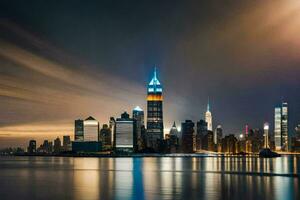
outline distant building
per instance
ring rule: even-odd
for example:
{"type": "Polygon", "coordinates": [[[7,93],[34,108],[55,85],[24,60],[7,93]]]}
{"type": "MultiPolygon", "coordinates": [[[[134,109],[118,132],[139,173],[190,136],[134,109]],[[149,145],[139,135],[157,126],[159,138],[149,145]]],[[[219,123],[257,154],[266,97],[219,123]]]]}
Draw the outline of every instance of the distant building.
{"type": "Polygon", "coordinates": [[[289,143],[288,124],[288,104],[285,102],[283,102],[282,105],[275,108],[274,121],[274,127],[275,147],[277,151],[288,151],[289,149],[289,143]]]}
{"type": "Polygon", "coordinates": [[[99,141],[101,141],[103,146],[109,148],[112,146],[112,141],[111,136],[112,138],[111,130],[107,124],[103,124],[102,129],[100,131],[100,137],[99,141]]]}
{"type": "Polygon", "coordinates": [[[75,131],[74,130],[75,134],[74,132],[75,138],[74,136],[75,141],[84,141],[84,125],[83,120],[79,119],[77,120],[75,120],[75,127],[74,129],[75,131]]]}
{"type": "Polygon", "coordinates": [[[182,137],[182,149],[183,153],[193,153],[195,150],[195,146],[194,123],[190,120],[186,120],[186,121],[182,123],[181,127],[182,137]]]}
{"type": "Polygon", "coordinates": [[[222,140],[222,152],[230,154],[234,154],[237,153],[238,149],[237,148],[237,141],[236,137],[232,134],[225,136],[222,140]]]}
{"type": "Polygon", "coordinates": [[[115,121],[114,117],[110,117],[109,124],[109,128],[111,131],[111,146],[114,147],[115,145],[115,121]]]}
{"type": "Polygon", "coordinates": [[[84,141],[98,141],[99,133],[99,122],[92,117],[91,116],[84,120],[84,141]]]}
{"type": "Polygon", "coordinates": [[[298,124],[295,129],[295,137],[299,139],[300,139],[300,124],[298,124]]]}
{"type": "Polygon", "coordinates": [[[246,139],[245,146],[246,144],[246,153],[259,153],[259,152],[263,147],[264,149],[264,144],[265,140],[264,135],[264,130],[262,129],[250,129],[249,132],[248,137],[244,138],[246,139]]]}
{"type": "Polygon", "coordinates": [[[214,136],[213,140],[215,145],[218,145],[216,144],[220,143],[220,141],[222,138],[223,133],[222,126],[220,125],[218,125],[214,132],[214,136]]]}
{"type": "Polygon", "coordinates": [[[30,140],[29,143],[29,147],[28,145],[27,152],[31,154],[37,153],[36,152],[36,140],[30,140]]]}
{"type": "Polygon", "coordinates": [[[72,146],[71,143],[71,139],[69,135],[65,135],[64,137],[63,135],[63,150],[66,151],[71,151],[72,149],[71,150],[72,146]]]}
{"type": "Polygon", "coordinates": [[[135,129],[136,137],[135,139],[136,143],[134,145],[135,151],[141,150],[145,148],[144,134],[145,129],[144,124],[144,111],[138,106],[134,108],[132,112],[132,118],[135,120],[136,126],[135,125],[136,131],[135,129]]]}
{"type": "Polygon", "coordinates": [[[202,149],[209,151],[215,151],[215,148],[213,135],[214,135],[213,131],[209,131],[208,129],[206,136],[205,134],[202,141],[202,149]]]}
{"type": "Polygon", "coordinates": [[[179,144],[180,135],[178,129],[177,129],[175,121],[174,121],[173,125],[170,130],[170,131],[168,135],[167,133],[166,140],[168,140],[169,153],[177,153],[179,150],[180,142],[179,144]]]}
{"type": "Polygon", "coordinates": [[[156,150],[156,151],[159,150],[159,146],[164,137],[163,113],[163,104],[162,87],[158,79],[157,78],[156,69],[155,67],[154,74],[154,75],[152,79],[148,85],[147,92],[147,137],[148,145],[146,146],[149,146],[156,150]]]}
{"type": "Polygon", "coordinates": [[[249,125],[247,123],[245,126],[245,135],[244,136],[245,138],[249,136],[249,125]]]}
{"type": "Polygon", "coordinates": [[[295,129],[295,133],[291,140],[291,150],[294,152],[300,152],[300,124],[298,125],[297,125],[295,129]]]}
{"type": "Polygon", "coordinates": [[[207,128],[209,131],[213,131],[212,124],[212,115],[210,109],[210,103],[208,100],[207,109],[207,110],[205,114],[205,120],[207,123],[207,128]]]}
{"type": "Polygon", "coordinates": [[[204,148],[202,146],[203,142],[203,139],[205,135],[206,135],[208,130],[207,129],[207,122],[205,120],[201,120],[197,122],[196,140],[196,150],[198,151],[204,148]]]}
{"type": "Polygon", "coordinates": [[[56,153],[58,153],[62,150],[61,146],[62,148],[61,143],[61,141],[59,137],[57,137],[54,141],[54,152],[56,153]]]}
{"type": "Polygon", "coordinates": [[[269,125],[266,121],[266,123],[264,123],[264,148],[269,148],[270,147],[269,142],[269,125]]]}
{"type": "Polygon", "coordinates": [[[169,135],[173,135],[177,137],[178,139],[179,137],[179,132],[176,126],[175,120],[170,130],[169,135]]]}
{"type": "Polygon", "coordinates": [[[118,151],[123,151],[132,152],[134,147],[134,142],[135,132],[134,134],[135,128],[135,123],[133,119],[129,117],[129,114],[125,112],[122,115],[121,113],[121,118],[117,118],[116,121],[115,131],[116,135],[115,138],[115,150],[118,151]]]}
{"type": "Polygon", "coordinates": [[[38,153],[43,153],[47,154],[52,153],[53,149],[53,145],[52,142],[47,141],[49,140],[44,140],[43,144],[41,144],[39,148],[37,150],[38,153]]]}

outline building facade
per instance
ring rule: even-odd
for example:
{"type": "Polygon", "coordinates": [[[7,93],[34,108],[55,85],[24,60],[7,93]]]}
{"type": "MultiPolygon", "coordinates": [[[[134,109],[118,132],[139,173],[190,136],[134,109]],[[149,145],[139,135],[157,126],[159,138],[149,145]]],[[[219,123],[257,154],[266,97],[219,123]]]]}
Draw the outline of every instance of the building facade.
{"type": "Polygon", "coordinates": [[[138,106],[134,108],[132,112],[133,120],[135,120],[136,125],[135,127],[136,139],[135,137],[136,144],[135,142],[134,147],[135,151],[141,150],[144,149],[144,144],[145,142],[143,138],[144,134],[143,133],[145,129],[144,124],[144,111],[138,106]]]}
{"type": "Polygon", "coordinates": [[[77,120],[75,120],[74,135],[75,142],[76,141],[84,141],[84,125],[83,120],[79,119],[77,120]]]}
{"type": "Polygon", "coordinates": [[[283,102],[281,106],[275,107],[274,116],[274,129],[275,145],[275,149],[278,151],[288,151],[289,149],[289,143],[288,124],[288,104],[285,102],[283,102]]]}
{"type": "Polygon", "coordinates": [[[99,137],[99,141],[103,142],[102,143],[102,146],[108,148],[110,148],[112,144],[112,141],[111,136],[112,138],[111,130],[107,124],[103,124],[102,128],[101,128],[99,136],[101,137],[99,137]]]}
{"type": "Polygon", "coordinates": [[[183,122],[181,126],[182,136],[182,152],[185,153],[193,153],[195,150],[195,145],[194,122],[193,122],[190,120],[185,120],[185,122],[183,122]]]}
{"type": "Polygon", "coordinates": [[[202,149],[203,149],[203,139],[204,137],[207,133],[208,132],[207,127],[207,122],[205,120],[201,120],[197,122],[197,126],[196,139],[196,150],[198,151],[202,149]]]}
{"type": "Polygon", "coordinates": [[[29,145],[27,149],[27,152],[31,154],[36,153],[36,140],[30,140],[29,143],[29,145]]]}
{"type": "Polygon", "coordinates": [[[84,120],[84,140],[85,142],[90,141],[99,141],[99,122],[92,117],[91,116],[84,120]]]}
{"type": "Polygon", "coordinates": [[[66,151],[71,151],[72,146],[71,143],[71,139],[69,135],[65,135],[64,137],[63,135],[63,150],[66,151]]]}
{"type": "Polygon", "coordinates": [[[134,146],[135,130],[135,124],[134,120],[130,118],[128,113],[124,112],[125,113],[121,114],[121,118],[117,118],[115,124],[115,150],[118,151],[133,151],[134,146]]]}

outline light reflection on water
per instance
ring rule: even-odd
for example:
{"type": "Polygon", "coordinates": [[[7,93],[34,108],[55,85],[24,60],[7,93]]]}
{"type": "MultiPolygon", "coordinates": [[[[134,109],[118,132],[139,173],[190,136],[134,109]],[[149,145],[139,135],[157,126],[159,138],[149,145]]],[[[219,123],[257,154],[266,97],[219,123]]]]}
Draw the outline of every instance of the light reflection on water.
{"type": "Polygon", "coordinates": [[[74,158],[52,157],[0,157],[0,189],[1,199],[123,199],[238,199],[299,199],[300,157],[292,156],[284,156],[280,158],[268,159],[262,159],[255,157],[197,157],[189,158],[179,157],[115,158],[74,158]]]}

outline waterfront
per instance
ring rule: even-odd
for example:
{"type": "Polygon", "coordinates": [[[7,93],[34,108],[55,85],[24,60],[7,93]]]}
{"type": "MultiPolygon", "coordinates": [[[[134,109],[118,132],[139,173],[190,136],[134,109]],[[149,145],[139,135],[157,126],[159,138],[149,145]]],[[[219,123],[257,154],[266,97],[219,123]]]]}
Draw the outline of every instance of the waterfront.
{"type": "Polygon", "coordinates": [[[0,157],[0,189],[1,199],[230,199],[300,199],[299,177],[300,169],[300,156],[284,156],[279,158],[263,159],[256,157],[154,157],[144,158],[140,157],[134,158],[83,158],[61,157],[0,157]]]}

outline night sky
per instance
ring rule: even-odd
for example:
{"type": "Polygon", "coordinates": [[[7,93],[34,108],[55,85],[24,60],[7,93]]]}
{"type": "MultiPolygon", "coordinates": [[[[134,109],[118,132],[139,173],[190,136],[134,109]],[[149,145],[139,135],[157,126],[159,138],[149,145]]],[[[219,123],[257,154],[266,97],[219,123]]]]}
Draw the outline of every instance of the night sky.
{"type": "Polygon", "coordinates": [[[0,147],[21,145],[26,146],[29,139],[53,139],[58,136],[73,135],[73,124],[75,119],[93,116],[102,124],[107,123],[110,116],[118,117],[124,110],[130,112],[137,104],[146,111],[146,87],[156,65],[159,78],[164,87],[164,118],[165,128],[169,128],[175,120],[178,124],[186,119],[199,120],[204,117],[208,96],[210,100],[214,126],[221,124],[226,134],[241,132],[246,123],[253,128],[261,128],[266,120],[273,127],[274,106],[286,100],[289,104],[290,132],[300,121],[300,0],[266,1],[188,1],[162,0],[78,1],[27,1],[1,1],[0,6],[0,147]]]}

